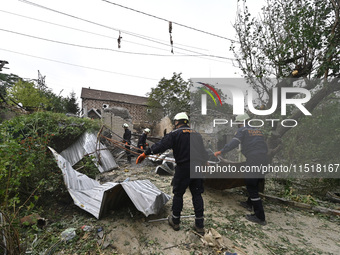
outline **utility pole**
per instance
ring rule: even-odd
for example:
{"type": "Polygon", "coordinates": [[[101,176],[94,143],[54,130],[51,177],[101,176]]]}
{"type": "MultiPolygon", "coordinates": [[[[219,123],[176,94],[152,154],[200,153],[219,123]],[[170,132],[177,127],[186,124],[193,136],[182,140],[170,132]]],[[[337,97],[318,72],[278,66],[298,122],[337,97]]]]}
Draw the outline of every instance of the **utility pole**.
{"type": "Polygon", "coordinates": [[[43,91],[46,90],[47,86],[46,88],[45,81],[45,77],[47,76],[42,76],[39,70],[38,71],[38,80],[36,81],[38,86],[38,89],[43,91]]]}

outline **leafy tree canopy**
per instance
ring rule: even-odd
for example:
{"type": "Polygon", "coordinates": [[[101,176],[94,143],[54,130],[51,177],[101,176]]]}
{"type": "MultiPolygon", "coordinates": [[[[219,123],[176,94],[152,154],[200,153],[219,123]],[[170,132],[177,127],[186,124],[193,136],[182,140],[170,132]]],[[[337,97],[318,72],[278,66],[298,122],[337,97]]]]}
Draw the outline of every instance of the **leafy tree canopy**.
{"type": "Polygon", "coordinates": [[[34,83],[21,80],[17,81],[15,85],[8,90],[9,92],[9,97],[15,102],[20,103],[27,109],[43,109],[50,106],[50,103],[48,99],[40,90],[36,89],[34,83]]]}
{"type": "Polygon", "coordinates": [[[190,108],[190,88],[191,84],[190,81],[184,81],[180,74],[173,73],[173,75],[171,79],[162,78],[157,87],[152,89],[150,93],[148,93],[149,99],[149,105],[154,107],[158,105],[159,107],[163,108],[163,116],[167,116],[171,119],[179,112],[189,112],[190,108]]]}
{"type": "MultiPolygon", "coordinates": [[[[340,90],[339,75],[340,50],[339,1],[329,0],[308,0],[304,1],[296,0],[267,0],[267,4],[262,9],[261,16],[254,18],[249,12],[245,0],[242,0],[236,21],[234,25],[238,38],[238,44],[234,43],[231,48],[245,77],[252,86],[265,106],[270,109],[272,97],[272,88],[293,87],[301,87],[307,89],[311,92],[312,97],[304,106],[310,113],[321,102],[334,92],[340,90]],[[298,79],[303,82],[294,83],[298,79]]],[[[281,149],[280,139],[292,128],[277,125],[272,128],[268,141],[271,156],[281,149]]],[[[280,116],[278,109],[273,116],[266,117],[281,118],[299,120],[304,116],[301,111],[289,111],[286,116],[280,116]]]]}
{"type": "Polygon", "coordinates": [[[2,101],[6,101],[7,91],[6,92],[7,88],[8,88],[12,86],[20,79],[18,76],[11,74],[10,75],[6,74],[0,73],[0,102],[2,101]]]}
{"type": "Polygon", "coordinates": [[[0,85],[1,100],[12,104],[16,104],[21,103],[26,110],[33,111],[40,110],[38,109],[62,113],[69,113],[76,114],[80,111],[77,101],[76,95],[73,91],[66,98],[56,94],[44,84],[41,82],[25,81],[16,75],[12,75],[0,74],[0,85]]]}
{"type": "Polygon", "coordinates": [[[77,114],[80,110],[76,101],[77,101],[76,95],[74,91],[72,91],[69,96],[65,99],[65,110],[69,113],[77,114]]]}

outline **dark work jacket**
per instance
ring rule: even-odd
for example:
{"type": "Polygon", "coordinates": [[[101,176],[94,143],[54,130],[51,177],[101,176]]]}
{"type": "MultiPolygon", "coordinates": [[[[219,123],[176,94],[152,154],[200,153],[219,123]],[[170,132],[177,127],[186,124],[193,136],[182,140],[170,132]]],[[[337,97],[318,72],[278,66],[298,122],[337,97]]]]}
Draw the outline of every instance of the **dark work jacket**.
{"type": "Polygon", "coordinates": [[[203,141],[201,136],[199,133],[185,125],[179,128],[174,130],[168,134],[163,137],[162,140],[154,144],[146,151],[146,155],[151,154],[157,154],[162,153],[168,149],[172,149],[175,160],[178,166],[183,166],[190,167],[190,163],[201,164],[205,163],[208,159],[208,154],[204,147],[203,141]]]}
{"type": "Polygon", "coordinates": [[[221,151],[222,153],[226,153],[232,150],[238,146],[241,142],[241,151],[243,155],[247,158],[251,155],[266,155],[268,151],[267,145],[264,138],[263,132],[260,130],[252,127],[246,126],[239,128],[236,133],[232,140],[232,141],[225,145],[221,151]]]}
{"type": "Polygon", "coordinates": [[[131,131],[129,129],[125,129],[125,131],[123,135],[123,142],[128,142],[128,144],[131,144],[131,131]]]}
{"type": "Polygon", "coordinates": [[[144,149],[146,145],[147,134],[143,132],[143,133],[139,138],[137,146],[139,146],[137,147],[143,146],[144,149]]]}

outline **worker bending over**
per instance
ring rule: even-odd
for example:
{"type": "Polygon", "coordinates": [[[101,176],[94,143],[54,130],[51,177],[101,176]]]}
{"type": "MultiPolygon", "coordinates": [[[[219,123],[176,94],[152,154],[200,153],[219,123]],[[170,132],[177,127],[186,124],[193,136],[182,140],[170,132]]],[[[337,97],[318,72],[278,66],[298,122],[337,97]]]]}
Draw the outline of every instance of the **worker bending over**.
{"type": "MultiPolygon", "coordinates": [[[[243,124],[238,124],[238,129],[235,135],[231,141],[227,144],[221,150],[214,153],[215,156],[226,153],[236,148],[241,144],[241,150],[242,154],[246,157],[246,166],[263,166],[268,164],[267,154],[268,150],[267,145],[265,141],[264,136],[261,130],[251,127],[246,123],[249,118],[248,114],[243,115],[239,115],[235,118],[237,122],[243,122],[243,124]]],[[[248,201],[241,204],[241,205],[249,208],[253,207],[255,214],[246,215],[246,219],[253,222],[266,226],[265,215],[261,199],[259,195],[259,183],[265,180],[263,176],[259,174],[251,176],[247,176],[245,179],[246,186],[249,196],[248,201]]]]}

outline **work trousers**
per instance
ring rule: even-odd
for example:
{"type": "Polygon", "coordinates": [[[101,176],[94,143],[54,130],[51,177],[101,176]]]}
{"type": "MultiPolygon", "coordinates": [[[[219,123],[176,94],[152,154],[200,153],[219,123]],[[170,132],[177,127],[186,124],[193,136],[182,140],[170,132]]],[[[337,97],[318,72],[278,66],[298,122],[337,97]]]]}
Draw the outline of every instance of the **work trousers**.
{"type": "MultiPolygon", "coordinates": [[[[180,220],[181,212],[183,208],[183,196],[189,186],[192,197],[192,201],[194,209],[195,215],[195,223],[197,227],[202,228],[204,227],[204,204],[203,199],[201,194],[204,192],[203,179],[190,179],[190,176],[186,177],[180,176],[176,176],[176,173],[173,179],[173,191],[174,197],[173,195],[172,214],[174,224],[179,224],[180,220]]],[[[177,171],[180,169],[176,169],[177,171]]]]}
{"type": "Polygon", "coordinates": [[[130,164],[131,162],[131,158],[130,145],[125,145],[127,157],[127,160],[130,164]]]}
{"type": "Polygon", "coordinates": [[[257,217],[262,220],[265,220],[265,215],[262,203],[262,201],[259,195],[258,186],[259,181],[261,181],[261,179],[257,178],[253,178],[249,179],[245,179],[246,186],[249,196],[247,203],[252,205],[254,209],[254,212],[257,217]]]}
{"type": "MultiPolygon", "coordinates": [[[[249,196],[247,203],[252,205],[256,216],[261,220],[265,220],[265,215],[263,206],[262,201],[259,195],[259,183],[264,181],[264,176],[261,174],[257,175],[251,177],[253,178],[246,178],[245,181],[246,186],[249,196]]],[[[265,165],[268,163],[266,154],[255,154],[253,155],[247,156],[246,164],[249,166],[256,166],[265,165]]]]}

